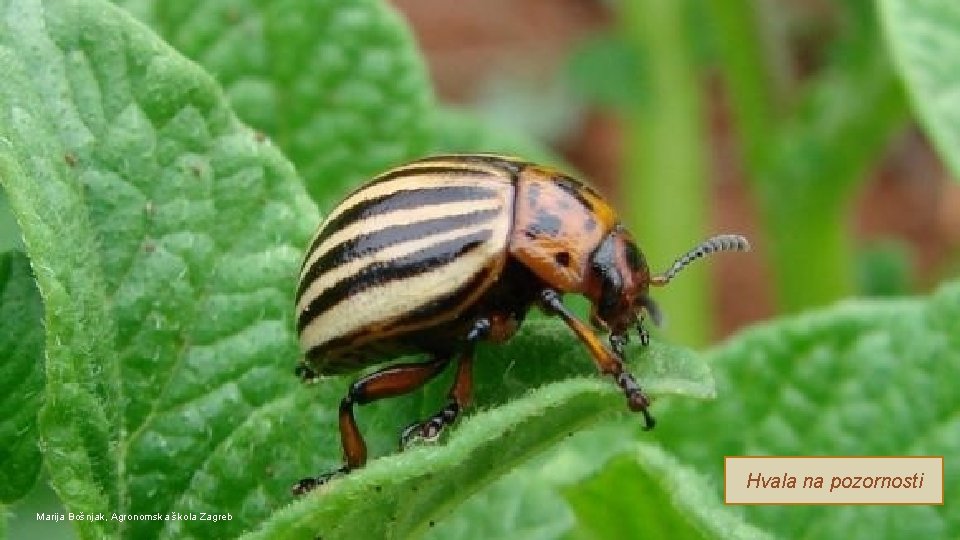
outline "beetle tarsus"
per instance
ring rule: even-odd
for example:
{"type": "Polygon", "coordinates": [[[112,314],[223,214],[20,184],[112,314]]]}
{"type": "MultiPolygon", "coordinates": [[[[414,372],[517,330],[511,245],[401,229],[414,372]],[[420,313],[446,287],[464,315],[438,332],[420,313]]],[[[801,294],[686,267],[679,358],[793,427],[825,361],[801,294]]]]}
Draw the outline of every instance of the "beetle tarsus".
{"type": "Polygon", "coordinates": [[[443,409],[424,422],[415,422],[410,425],[401,432],[399,445],[400,451],[404,450],[414,444],[420,442],[433,443],[439,440],[440,436],[446,427],[452,425],[458,417],[460,412],[460,407],[456,402],[451,400],[443,409]]]}
{"type": "Polygon", "coordinates": [[[492,323],[488,318],[484,317],[475,321],[473,326],[466,336],[466,340],[471,343],[485,338],[490,334],[492,327],[492,323]]]}
{"type": "Polygon", "coordinates": [[[656,422],[648,410],[651,403],[649,398],[636,381],[632,374],[626,371],[622,371],[616,377],[617,384],[623,390],[628,402],[628,406],[632,411],[641,413],[644,417],[645,425],[644,430],[650,430],[655,426],[656,422]]]}
{"type": "Polygon", "coordinates": [[[317,382],[320,376],[319,373],[304,362],[298,363],[294,371],[295,374],[303,383],[310,384],[317,382]]]}
{"type": "Polygon", "coordinates": [[[643,428],[644,431],[648,431],[653,429],[656,425],[656,421],[654,417],[649,413],[648,409],[645,408],[640,411],[644,418],[645,424],[643,428]]]}
{"type": "Polygon", "coordinates": [[[622,360],[625,356],[625,347],[629,340],[628,336],[625,334],[610,334],[609,341],[613,352],[622,360]]]}
{"type": "Polygon", "coordinates": [[[316,477],[310,477],[302,479],[297,482],[292,486],[291,491],[294,496],[302,496],[319,487],[328,483],[337,477],[345,475],[349,473],[351,469],[346,466],[344,466],[336,470],[326,473],[316,477]]]}
{"type": "Polygon", "coordinates": [[[407,448],[416,442],[425,442],[432,443],[437,441],[445,428],[454,424],[462,411],[468,406],[472,395],[472,347],[459,358],[455,380],[448,393],[448,402],[442,409],[425,421],[412,423],[401,432],[399,439],[399,447],[401,451],[407,448]]]}
{"type": "Polygon", "coordinates": [[[643,323],[643,318],[641,317],[637,319],[637,326],[636,326],[640,341],[641,345],[645,347],[650,345],[650,335],[643,323]]]}
{"type": "Polygon", "coordinates": [[[321,483],[319,478],[310,477],[302,479],[293,485],[291,491],[294,496],[301,496],[315,489],[321,483]]]}

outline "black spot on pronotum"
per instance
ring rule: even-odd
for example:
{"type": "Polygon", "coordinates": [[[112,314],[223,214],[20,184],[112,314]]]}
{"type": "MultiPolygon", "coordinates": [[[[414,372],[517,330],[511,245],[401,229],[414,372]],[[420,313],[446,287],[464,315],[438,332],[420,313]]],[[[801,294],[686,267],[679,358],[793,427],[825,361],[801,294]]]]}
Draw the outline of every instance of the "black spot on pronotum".
{"type": "Polygon", "coordinates": [[[77,165],[78,161],[75,155],[71,153],[66,153],[64,156],[64,160],[68,166],[73,167],[77,165]]]}
{"type": "Polygon", "coordinates": [[[634,272],[638,271],[645,266],[645,263],[642,255],[634,244],[628,241],[625,246],[625,252],[626,260],[629,266],[634,272]]]}
{"type": "Polygon", "coordinates": [[[565,267],[569,267],[570,263],[570,256],[569,252],[561,251],[563,252],[558,252],[554,254],[555,261],[561,266],[565,267]]]}
{"type": "Polygon", "coordinates": [[[558,236],[561,230],[562,222],[558,215],[545,211],[541,211],[537,213],[534,223],[529,227],[533,232],[542,234],[553,237],[554,236],[558,236]]]}
{"type": "Polygon", "coordinates": [[[537,235],[536,234],[536,233],[528,229],[524,231],[524,235],[529,239],[535,239],[537,235]]]}

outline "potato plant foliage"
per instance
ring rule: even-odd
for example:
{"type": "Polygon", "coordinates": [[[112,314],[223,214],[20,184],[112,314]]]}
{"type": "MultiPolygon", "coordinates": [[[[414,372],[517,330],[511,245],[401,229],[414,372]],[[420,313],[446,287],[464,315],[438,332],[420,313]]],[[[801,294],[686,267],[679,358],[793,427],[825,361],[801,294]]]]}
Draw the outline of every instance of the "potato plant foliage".
{"type": "MultiPolygon", "coordinates": [[[[402,19],[383,1],[350,0],[202,2],[68,0],[0,0],[0,303],[0,505],[0,538],[39,478],[51,485],[66,512],[94,515],[230,514],[230,520],[84,520],[69,523],[80,538],[514,538],[609,538],[669,535],[679,538],[759,538],[831,535],[858,522],[862,538],[960,535],[960,517],[951,506],[899,509],[896,528],[874,507],[733,510],[721,504],[719,469],[724,453],[801,452],[955,454],[960,451],[959,394],[947,382],[960,379],[960,289],[950,284],[926,298],[855,302],[755,328],[704,354],[656,341],[646,350],[630,347],[631,368],[654,397],[662,425],[646,434],[609,381],[597,377],[585,352],[560,322],[534,318],[507,346],[482,346],[477,359],[476,406],[442,444],[393,454],[399,428],[437,408],[449,378],[415,395],[361,408],[358,415],[375,458],[366,468],[296,501],[289,488],[299,478],[334,468],[341,461],[335,411],[350,377],[330,378],[306,388],[292,374],[299,353],[292,321],[292,299],[300,255],[324,209],[355,182],[393,163],[436,149],[542,152],[536,145],[435,105],[423,62],[402,19]],[[610,521],[607,511],[646,508],[629,520],[610,521]]],[[[923,44],[955,46],[960,10],[950,2],[883,0],[884,27],[914,102],[949,164],[960,160],[952,123],[956,80],[936,64],[956,57],[923,44]]],[[[947,459],[947,500],[956,499],[960,469],[947,459]]]]}

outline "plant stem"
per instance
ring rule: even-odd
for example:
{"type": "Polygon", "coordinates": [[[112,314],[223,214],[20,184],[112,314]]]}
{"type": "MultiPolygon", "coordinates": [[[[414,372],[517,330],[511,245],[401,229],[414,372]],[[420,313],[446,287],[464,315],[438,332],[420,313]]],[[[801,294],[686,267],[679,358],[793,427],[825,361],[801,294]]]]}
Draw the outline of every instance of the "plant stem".
{"type": "Polygon", "coordinates": [[[730,2],[706,2],[709,18],[715,26],[714,34],[717,45],[717,53],[723,69],[728,90],[727,94],[740,132],[743,158],[750,169],[757,170],[762,162],[767,137],[774,129],[778,116],[772,81],[768,75],[771,71],[765,50],[760,47],[764,42],[754,0],[730,2]]]}
{"type": "MultiPolygon", "coordinates": [[[[667,266],[674,256],[703,238],[708,215],[706,196],[709,190],[704,173],[704,137],[702,122],[700,84],[686,24],[684,3],[667,1],[621,3],[621,29],[627,42],[646,60],[644,81],[649,85],[648,100],[632,108],[627,115],[625,158],[622,187],[624,198],[622,206],[627,220],[655,272],[667,266]]],[[[705,267],[701,265],[685,272],[677,284],[657,293],[657,299],[663,306],[670,323],[666,331],[670,338],[687,344],[703,345],[711,335],[710,310],[705,267]]]]}
{"type": "Polygon", "coordinates": [[[758,24],[746,3],[710,2],[712,20],[716,21],[719,56],[737,124],[750,184],[763,207],[769,252],[764,254],[772,265],[780,310],[792,312],[829,303],[855,292],[853,274],[854,243],[845,220],[856,188],[866,179],[865,170],[884,149],[892,133],[901,128],[907,115],[905,101],[892,68],[883,54],[876,23],[858,21],[857,32],[833,46],[844,51],[808,83],[803,94],[779,120],[774,115],[777,109],[770,82],[763,74],[765,50],[760,47],[758,24]]]}

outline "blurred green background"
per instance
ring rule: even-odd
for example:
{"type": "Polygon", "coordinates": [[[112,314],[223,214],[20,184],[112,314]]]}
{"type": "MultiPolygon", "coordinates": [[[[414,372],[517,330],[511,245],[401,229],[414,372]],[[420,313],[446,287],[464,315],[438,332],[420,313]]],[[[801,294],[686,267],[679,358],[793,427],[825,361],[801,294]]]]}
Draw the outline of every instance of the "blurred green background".
{"type": "Polygon", "coordinates": [[[424,52],[441,101],[470,107],[503,129],[531,134],[546,142],[614,200],[654,267],[665,267],[673,257],[709,233],[731,231],[747,234],[755,246],[754,255],[722,257],[683,276],[682,284],[657,292],[668,315],[667,336],[683,343],[707,344],[753,321],[828,304],[851,296],[890,296],[926,291],[957,271],[960,242],[960,191],[912,120],[902,87],[885,47],[874,2],[864,0],[715,2],[496,1],[449,4],[411,0],[395,3],[408,18],[424,52]]]}

